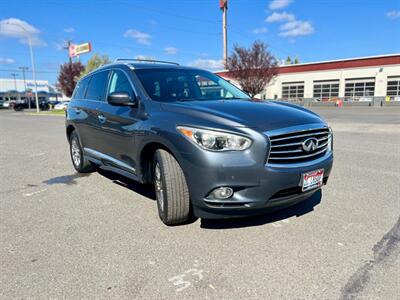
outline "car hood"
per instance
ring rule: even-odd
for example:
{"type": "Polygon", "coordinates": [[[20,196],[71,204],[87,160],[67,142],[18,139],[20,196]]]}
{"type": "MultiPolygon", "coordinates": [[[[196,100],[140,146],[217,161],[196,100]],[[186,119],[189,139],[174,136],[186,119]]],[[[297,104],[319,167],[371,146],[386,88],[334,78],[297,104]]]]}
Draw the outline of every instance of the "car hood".
{"type": "Polygon", "coordinates": [[[167,111],[188,114],[194,117],[208,120],[212,122],[221,123],[228,126],[257,128],[259,130],[264,131],[273,130],[286,127],[315,123],[326,124],[319,116],[312,112],[299,106],[294,105],[282,102],[268,101],[232,100],[217,100],[215,101],[194,101],[167,103],[162,103],[162,108],[167,111]]]}

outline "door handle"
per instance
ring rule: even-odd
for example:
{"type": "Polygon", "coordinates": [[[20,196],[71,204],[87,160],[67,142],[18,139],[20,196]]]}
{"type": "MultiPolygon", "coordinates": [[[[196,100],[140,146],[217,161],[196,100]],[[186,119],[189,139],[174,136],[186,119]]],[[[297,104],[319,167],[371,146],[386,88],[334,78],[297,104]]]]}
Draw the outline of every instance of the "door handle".
{"type": "Polygon", "coordinates": [[[98,119],[100,122],[101,123],[102,123],[106,122],[107,118],[103,115],[98,115],[98,119]]]}
{"type": "Polygon", "coordinates": [[[77,108],[75,108],[75,113],[77,114],[79,114],[83,111],[81,109],[77,108]]]}

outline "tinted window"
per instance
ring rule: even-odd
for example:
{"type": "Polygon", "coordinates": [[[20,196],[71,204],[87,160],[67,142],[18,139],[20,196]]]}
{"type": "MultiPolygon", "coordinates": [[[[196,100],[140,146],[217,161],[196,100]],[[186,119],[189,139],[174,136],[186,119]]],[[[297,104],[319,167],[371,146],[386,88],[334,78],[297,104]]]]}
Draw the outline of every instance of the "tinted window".
{"type": "Polygon", "coordinates": [[[167,102],[178,101],[201,100],[242,99],[250,99],[247,95],[233,85],[212,73],[200,70],[172,69],[137,69],[135,72],[147,93],[152,100],[167,102]]]}
{"type": "Polygon", "coordinates": [[[112,73],[109,86],[108,94],[116,92],[125,92],[129,94],[132,98],[134,97],[134,93],[131,85],[130,82],[124,72],[120,71],[121,70],[117,70],[112,73]]]}
{"type": "Polygon", "coordinates": [[[90,77],[87,77],[78,82],[77,86],[76,86],[73,98],[76,99],[83,99],[85,98],[85,94],[90,77]]]}
{"type": "Polygon", "coordinates": [[[105,88],[107,84],[108,75],[108,71],[103,71],[101,72],[95,73],[95,74],[91,76],[91,78],[86,94],[86,99],[91,100],[101,101],[105,101],[104,96],[105,88]]]}

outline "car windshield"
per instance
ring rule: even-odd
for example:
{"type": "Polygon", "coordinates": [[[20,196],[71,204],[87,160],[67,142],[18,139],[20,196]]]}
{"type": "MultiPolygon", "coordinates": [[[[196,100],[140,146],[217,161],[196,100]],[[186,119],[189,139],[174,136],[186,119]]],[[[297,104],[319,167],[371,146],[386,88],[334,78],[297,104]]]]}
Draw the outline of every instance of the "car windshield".
{"type": "Polygon", "coordinates": [[[149,97],[156,101],[165,102],[206,100],[251,99],[248,95],[230,83],[210,72],[192,69],[139,69],[135,71],[149,97]]]}

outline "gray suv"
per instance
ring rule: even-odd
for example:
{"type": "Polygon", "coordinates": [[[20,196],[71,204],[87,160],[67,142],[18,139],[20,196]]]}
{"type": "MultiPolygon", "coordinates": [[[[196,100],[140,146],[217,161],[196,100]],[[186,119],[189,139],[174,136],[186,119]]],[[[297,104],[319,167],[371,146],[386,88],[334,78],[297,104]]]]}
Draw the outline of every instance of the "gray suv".
{"type": "Polygon", "coordinates": [[[177,224],[187,221],[191,214],[203,218],[222,218],[254,215],[289,206],[308,198],[327,183],[333,161],[333,137],[329,127],[318,115],[306,109],[287,103],[252,99],[247,94],[215,74],[202,70],[170,63],[153,61],[120,60],[102,67],[87,75],[78,82],[66,114],[66,130],[73,166],[79,172],[90,172],[100,168],[112,171],[142,183],[154,183],[159,216],[166,225],[177,224]]]}

